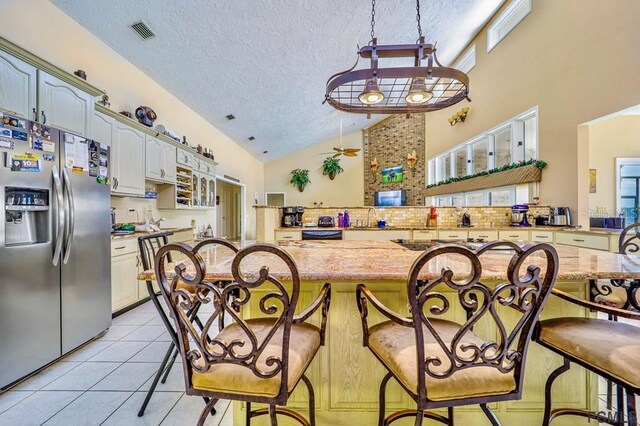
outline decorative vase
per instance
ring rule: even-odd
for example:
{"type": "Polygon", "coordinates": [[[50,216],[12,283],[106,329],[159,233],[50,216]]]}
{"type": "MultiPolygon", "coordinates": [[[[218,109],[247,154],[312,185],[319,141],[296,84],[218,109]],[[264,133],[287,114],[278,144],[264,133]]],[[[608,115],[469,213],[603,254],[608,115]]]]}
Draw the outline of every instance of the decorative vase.
{"type": "Polygon", "coordinates": [[[329,175],[328,175],[330,179],[331,180],[335,180],[333,179],[337,176],[336,175],[335,173],[329,173],[329,175]]]}
{"type": "Polygon", "coordinates": [[[298,185],[297,187],[299,191],[299,192],[303,192],[305,188],[305,186],[303,185],[298,185]]]}

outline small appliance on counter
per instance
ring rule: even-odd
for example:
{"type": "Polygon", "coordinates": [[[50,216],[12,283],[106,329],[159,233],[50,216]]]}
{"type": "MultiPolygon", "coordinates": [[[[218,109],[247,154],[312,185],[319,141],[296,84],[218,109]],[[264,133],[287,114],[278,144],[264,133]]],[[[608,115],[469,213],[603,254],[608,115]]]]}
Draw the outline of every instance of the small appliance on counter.
{"type": "Polygon", "coordinates": [[[570,211],[569,207],[551,207],[549,221],[549,225],[554,226],[571,226],[571,220],[570,211]]]}
{"type": "Polygon", "coordinates": [[[317,226],[320,227],[335,227],[335,221],[333,216],[324,215],[318,217],[318,221],[317,226]]]}
{"type": "Polygon", "coordinates": [[[282,211],[283,210],[281,226],[286,228],[287,227],[302,227],[303,222],[302,217],[304,212],[304,208],[300,206],[290,206],[288,207],[283,207],[282,211]]]}
{"type": "Polygon", "coordinates": [[[548,226],[549,224],[549,215],[545,215],[541,214],[541,215],[536,216],[534,220],[536,226],[548,226]]]}
{"type": "Polygon", "coordinates": [[[530,227],[531,225],[528,220],[529,205],[524,204],[516,204],[511,207],[512,212],[511,225],[509,226],[518,227],[530,227]]]}
{"type": "Polygon", "coordinates": [[[464,212],[461,217],[460,223],[460,227],[472,227],[470,214],[468,212],[464,212]]]}

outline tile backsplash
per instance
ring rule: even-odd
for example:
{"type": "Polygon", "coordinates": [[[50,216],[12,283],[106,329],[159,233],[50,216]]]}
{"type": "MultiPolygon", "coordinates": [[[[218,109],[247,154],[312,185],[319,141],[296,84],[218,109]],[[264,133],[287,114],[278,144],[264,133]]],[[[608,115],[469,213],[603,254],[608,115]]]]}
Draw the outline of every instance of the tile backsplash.
{"type": "MultiPolygon", "coordinates": [[[[449,207],[438,207],[437,212],[438,216],[437,227],[456,227],[463,212],[468,212],[471,217],[472,225],[476,227],[499,227],[511,225],[511,207],[467,207],[463,208],[449,207]]],[[[387,226],[398,227],[425,227],[429,211],[429,207],[375,207],[371,213],[371,226],[375,226],[378,220],[387,220],[387,226]]],[[[303,217],[304,223],[313,222],[317,223],[318,216],[326,215],[337,217],[338,212],[342,212],[346,208],[328,207],[306,208],[303,217]]],[[[369,207],[353,207],[346,209],[349,213],[351,223],[355,224],[358,219],[366,224],[369,207]]],[[[549,214],[549,206],[530,206],[529,212],[534,216],[541,214],[549,214]]]]}

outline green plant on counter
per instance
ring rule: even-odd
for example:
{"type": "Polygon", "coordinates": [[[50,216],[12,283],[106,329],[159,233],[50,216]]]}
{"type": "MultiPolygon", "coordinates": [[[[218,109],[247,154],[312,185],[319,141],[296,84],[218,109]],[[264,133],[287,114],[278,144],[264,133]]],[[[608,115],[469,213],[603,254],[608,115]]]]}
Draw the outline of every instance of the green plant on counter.
{"type": "Polygon", "coordinates": [[[323,170],[323,175],[328,176],[332,180],[339,174],[345,170],[339,164],[340,160],[332,157],[327,157],[324,161],[322,166],[323,170]]]}
{"type": "Polygon", "coordinates": [[[309,169],[295,169],[291,171],[291,178],[290,182],[293,186],[297,187],[300,192],[303,192],[305,187],[311,182],[309,176],[309,169]]]}
{"type": "Polygon", "coordinates": [[[452,177],[448,179],[432,184],[428,185],[427,188],[431,188],[456,182],[458,182],[478,177],[485,176],[501,172],[515,169],[532,165],[534,165],[540,169],[544,169],[547,165],[545,161],[531,159],[527,161],[522,161],[514,163],[509,164],[486,171],[481,172],[469,175],[457,177],[452,177]]]}

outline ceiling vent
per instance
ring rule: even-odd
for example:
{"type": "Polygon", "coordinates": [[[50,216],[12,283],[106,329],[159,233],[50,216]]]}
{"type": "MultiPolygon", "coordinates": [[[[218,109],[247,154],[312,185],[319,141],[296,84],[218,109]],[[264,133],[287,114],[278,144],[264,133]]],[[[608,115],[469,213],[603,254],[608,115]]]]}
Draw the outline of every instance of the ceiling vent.
{"type": "Polygon", "coordinates": [[[225,116],[228,120],[234,120],[236,118],[233,114],[230,114],[225,116]]]}
{"type": "Polygon", "coordinates": [[[256,140],[255,139],[255,137],[253,136],[251,136],[247,139],[250,141],[256,140]]]}
{"type": "Polygon", "coordinates": [[[147,25],[147,24],[142,21],[139,21],[131,25],[131,28],[144,40],[146,40],[155,37],[156,35],[147,25]]]}

